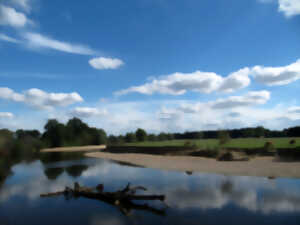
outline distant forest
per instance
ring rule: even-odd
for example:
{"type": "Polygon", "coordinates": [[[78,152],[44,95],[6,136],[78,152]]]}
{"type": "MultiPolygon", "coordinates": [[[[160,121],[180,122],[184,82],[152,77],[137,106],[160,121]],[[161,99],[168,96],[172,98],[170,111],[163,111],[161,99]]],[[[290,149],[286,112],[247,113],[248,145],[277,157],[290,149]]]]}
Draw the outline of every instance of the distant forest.
{"type": "Polygon", "coordinates": [[[48,120],[44,127],[44,132],[42,133],[37,130],[18,130],[14,132],[7,129],[0,129],[0,155],[11,154],[21,155],[19,150],[22,149],[22,154],[38,152],[42,148],[51,147],[74,146],[95,145],[106,144],[113,145],[125,143],[148,141],[161,141],[179,139],[213,139],[219,137],[220,132],[225,132],[232,138],[265,137],[269,138],[284,137],[300,137],[300,126],[290,128],[279,131],[270,130],[260,126],[260,127],[225,130],[203,131],[199,131],[179,133],[169,133],[149,134],[144,130],[140,128],[133,132],[129,132],[123,135],[116,136],[112,135],[107,136],[106,132],[102,129],[90,127],[78,118],[72,118],[65,124],[61,123],[54,119],[48,120]]]}

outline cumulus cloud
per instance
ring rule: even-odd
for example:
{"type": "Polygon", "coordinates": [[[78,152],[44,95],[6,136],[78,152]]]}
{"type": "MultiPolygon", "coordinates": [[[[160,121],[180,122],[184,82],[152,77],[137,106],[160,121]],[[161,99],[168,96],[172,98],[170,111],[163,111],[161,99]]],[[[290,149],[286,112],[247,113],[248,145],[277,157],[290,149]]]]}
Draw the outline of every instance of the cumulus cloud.
{"type": "Polygon", "coordinates": [[[0,87],[0,98],[7,100],[18,102],[21,102],[25,100],[24,97],[24,95],[14,92],[12,89],[5,87],[0,87]]]}
{"type": "Polygon", "coordinates": [[[0,25],[4,25],[11,26],[19,28],[19,27],[23,27],[27,24],[31,22],[30,21],[26,16],[26,15],[20,12],[18,12],[13,8],[6,6],[0,4],[0,25]]]}
{"type": "Polygon", "coordinates": [[[259,2],[264,3],[270,3],[277,2],[278,6],[278,11],[281,12],[288,18],[298,15],[300,15],[300,4],[299,0],[258,0],[259,2]]]}
{"type": "Polygon", "coordinates": [[[272,67],[256,66],[252,68],[249,72],[254,77],[255,81],[271,86],[280,85],[285,85],[300,79],[300,59],[296,61],[296,62],[286,66],[280,67],[272,67]]]}
{"type": "Polygon", "coordinates": [[[14,116],[12,113],[8,112],[0,112],[0,120],[1,118],[8,119],[15,117],[14,116]]]}
{"type": "Polygon", "coordinates": [[[67,106],[78,102],[82,102],[84,100],[83,99],[79,94],[75,92],[69,93],[48,93],[39,89],[34,88],[27,90],[22,93],[17,93],[12,90],[12,89],[5,87],[0,87],[0,99],[10,100],[11,101],[24,103],[31,106],[41,109],[52,109],[53,107],[62,106],[67,106]]]}
{"type": "MultiPolygon", "coordinates": [[[[201,113],[202,115],[206,113],[209,114],[217,115],[216,110],[230,110],[238,108],[242,108],[249,107],[257,105],[264,104],[270,99],[270,93],[267,91],[259,91],[255,92],[250,92],[245,95],[241,96],[231,96],[227,98],[223,98],[208,102],[181,103],[179,106],[174,109],[171,108],[167,109],[163,107],[160,113],[167,115],[172,115],[173,119],[175,115],[179,116],[180,113],[188,114],[197,114],[201,113]]],[[[231,112],[228,117],[238,117],[243,116],[238,112],[231,112]]]]}
{"type": "Polygon", "coordinates": [[[298,106],[293,106],[295,107],[290,107],[288,110],[289,113],[297,113],[298,114],[299,113],[300,115],[300,107],[298,106]]]}
{"type": "Polygon", "coordinates": [[[298,15],[300,15],[300,1],[298,0],[279,0],[279,11],[285,13],[283,14],[287,17],[290,17],[298,15]]]}
{"type": "Polygon", "coordinates": [[[5,34],[0,33],[0,40],[3,41],[14,43],[20,43],[20,41],[14,38],[10,37],[5,34]]]}
{"type": "Polygon", "coordinates": [[[100,57],[98,58],[94,58],[90,60],[89,59],[89,64],[94,68],[99,70],[110,69],[116,69],[125,64],[124,63],[122,60],[115,58],[108,58],[100,57]]]}
{"type": "Polygon", "coordinates": [[[30,12],[31,10],[31,6],[30,4],[31,0],[10,0],[11,3],[17,7],[18,7],[26,11],[26,12],[30,12]]]}
{"type": "Polygon", "coordinates": [[[247,94],[243,96],[232,96],[225,99],[219,99],[215,101],[217,102],[212,103],[212,108],[219,109],[234,108],[239,107],[256,105],[261,104],[265,104],[270,98],[270,92],[266,91],[259,91],[255,92],[250,92],[247,94]]]}
{"type": "Polygon", "coordinates": [[[28,32],[23,34],[24,39],[26,40],[26,44],[30,47],[35,48],[42,48],[51,49],[55,50],[74,54],[91,55],[96,54],[96,52],[92,49],[86,46],[77,44],[73,44],[56,40],[38,33],[37,33],[28,32]]]}
{"type": "Polygon", "coordinates": [[[127,94],[133,92],[137,92],[143,94],[150,95],[155,93],[175,95],[180,95],[184,94],[188,91],[192,91],[197,92],[204,93],[208,94],[214,91],[228,92],[232,92],[245,87],[250,84],[250,80],[247,76],[246,70],[248,69],[244,69],[237,72],[231,74],[225,78],[215,73],[211,72],[204,72],[198,71],[191,73],[176,73],[158,78],[159,79],[154,79],[150,82],[140,86],[134,86],[127,89],[122,90],[115,93],[117,95],[122,95],[127,94]]]}
{"type": "Polygon", "coordinates": [[[107,115],[107,110],[101,110],[97,108],[85,107],[75,107],[71,112],[72,115],[78,117],[82,118],[86,117],[103,116],[107,115]]]}
{"type": "Polygon", "coordinates": [[[152,79],[151,81],[139,86],[133,86],[113,93],[118,96],[135,92],[140,94],[151,95],[155,93],[174,95],[182,95],[189,91],[190,91],[208,94],[214,92],[218,92],[231,93],[249,86],[251,82],[250,77],[253,77],[255,81],[269,86],[282,85],[286,85],[299,79],[300,79],[300,59],[296,61],[296,62],[286,66],[278,67],[274,67],[256,66],[248,68],[248,67],[243,68],[224,77],[212,72],[204,72],[198,71],[191,73],[177,73],[152,79]]]}
{"type": "Polygon", "coordinates": [[[248,68],[244,68],[240,70],[231,74],[223,80],[223,81],[220,87],[218,88],[222,91],[227,92],[233,92],[239,89],[241,89],[247,87],[251,82],[251,81],[248,76],[250,71],[250,69],[248,68]]]}

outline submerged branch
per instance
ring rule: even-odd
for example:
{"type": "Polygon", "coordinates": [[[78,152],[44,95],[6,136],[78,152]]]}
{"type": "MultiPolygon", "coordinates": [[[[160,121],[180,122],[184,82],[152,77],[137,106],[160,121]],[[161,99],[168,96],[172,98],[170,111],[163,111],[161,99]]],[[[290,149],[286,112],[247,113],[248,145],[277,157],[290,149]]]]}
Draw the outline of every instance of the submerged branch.
{"type": "Polygon", "coordinates": [[[136,195],[135,193],[139,190],[146,191],[147,189],[141,186],[131,187],[129,182],[124,189],[114,192],[103,192],[103,184],[100,184],[93,188],[81,186],[76,182],[74,184],[74,188],[66,187],[64,191],[62,191],[51,193],[41,194],[40,197],[53,197],[63,195],[69,198],[85,197],[90,199],[99,200],[115,206],[125,215],[129,215],[131,210],[142,210],[150,212],[159,215],[165,215],[165,209],[157,209],[146,204],[137,204],[131,201],[138,200],[142,200],[146,201],[151,200],[156,200],[165,201],[165,195],[136,195]]]}

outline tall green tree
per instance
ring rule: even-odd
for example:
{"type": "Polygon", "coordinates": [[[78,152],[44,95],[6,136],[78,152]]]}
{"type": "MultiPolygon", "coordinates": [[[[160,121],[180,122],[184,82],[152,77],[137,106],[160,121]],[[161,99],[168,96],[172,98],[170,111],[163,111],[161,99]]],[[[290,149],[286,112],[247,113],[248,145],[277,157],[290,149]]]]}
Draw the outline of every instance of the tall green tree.
{"type": "Polygon", "coordinates": [[[136,141],[136,137],[135,133],[134,133],[128,132],[130,133],[126,133],[125,138],[125,142],[127,143],[131,143],[136,141]]]}
{"type": "Polygon", "coordinates": [[[142,142],[147,140],[147,135],[146,131],[140,128],[136,130],[135,135],[136,135],[137,141],[142,142]]]}
{"type": "Polygon", "coordinates": [[[60,123],[55,119],[50,119],[46,124],[44,127],[45,131],[43,135],[43,139],[47,141],[51,148],[52,147],[59,147],[63,146],[65,137],[65,125],[60,123]]]}

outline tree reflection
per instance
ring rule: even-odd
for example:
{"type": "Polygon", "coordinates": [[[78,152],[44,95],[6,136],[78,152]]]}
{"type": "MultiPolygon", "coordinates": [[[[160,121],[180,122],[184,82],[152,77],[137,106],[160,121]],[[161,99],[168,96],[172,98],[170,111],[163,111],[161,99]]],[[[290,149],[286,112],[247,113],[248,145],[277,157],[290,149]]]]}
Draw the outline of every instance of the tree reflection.
{"type": "Polygon", "coordinates": [[[59,167],[57,168],[46,168],[44,171],[44,173],[49,180],[56,180],[58,176],[59,177],[64,171],[64,168],[59,167]]]}
{"type": "Polygon", "coordinates": [[[88,169],[88,166],[86,165],[73,165],[69,167],[66,167],[66,171],[68,174],[69,175],[76,178],[77,177],[81,176],[81,175],[84,171],[88,169]]]}
{"type": "Polygon", "coordinates": [[[12,163],[11,165],[10,161],[4,159],[0,159],[0,189],[1,189],[6,180],[8,176],[12,175],[12,170],[11,172],[12,163]]]}

